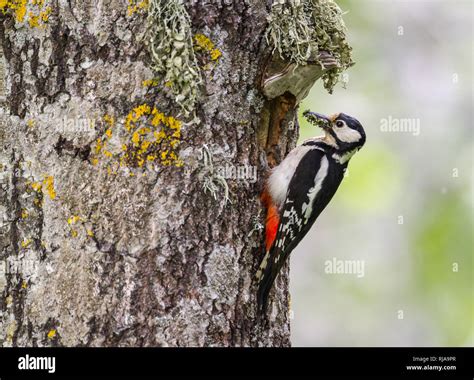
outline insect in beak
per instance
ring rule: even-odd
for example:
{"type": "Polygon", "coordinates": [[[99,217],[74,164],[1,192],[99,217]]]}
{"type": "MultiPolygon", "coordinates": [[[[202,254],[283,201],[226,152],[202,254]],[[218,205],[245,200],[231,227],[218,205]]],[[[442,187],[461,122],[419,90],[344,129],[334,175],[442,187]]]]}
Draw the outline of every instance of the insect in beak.
{"type": "Polygon", "coordinates": [[[318,126],[324,130],[328,130],[331,129],[331,125],[332,121],[331,118],[328,117],[322,114],[314,112],[308,110],[303,112],[303,115],[308,121],[314,125],[318,126]]]}

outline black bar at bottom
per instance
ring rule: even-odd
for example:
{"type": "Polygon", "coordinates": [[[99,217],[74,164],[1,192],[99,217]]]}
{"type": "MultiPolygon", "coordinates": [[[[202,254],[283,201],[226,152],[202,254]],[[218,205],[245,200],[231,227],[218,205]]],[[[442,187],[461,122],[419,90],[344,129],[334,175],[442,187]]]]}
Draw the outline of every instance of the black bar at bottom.
{"type": "Polygon", "coordinates": [[[291,376],[366,376],[419,377],[467,378],[472,379],[474,374],[473,364],[474,360],[473,348],[263,348],[259,349],[253,348],[2,348],[0,352],[0,379],[5,380],[16,377],[30,377],[34,378],[84,376],[116,377],[123,376],[134,378],[148,376],[259,376],[291,376]]]}

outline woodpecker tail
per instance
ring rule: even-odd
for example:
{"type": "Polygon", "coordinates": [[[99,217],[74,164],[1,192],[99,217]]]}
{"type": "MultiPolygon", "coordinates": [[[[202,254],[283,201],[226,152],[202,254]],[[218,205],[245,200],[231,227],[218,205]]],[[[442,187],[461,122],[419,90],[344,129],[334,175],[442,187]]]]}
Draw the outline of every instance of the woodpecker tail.
{"type": "Polygon", "coordinates": [[[276,264],[271,256],[271,251],[267,251],[260,265],[259,269],[257,273],[258,287],[257,295],[258,313],[261,316],[265,315],[267,309],[269,298],[269,294],[278,272],[276,269],[276,264]]]}

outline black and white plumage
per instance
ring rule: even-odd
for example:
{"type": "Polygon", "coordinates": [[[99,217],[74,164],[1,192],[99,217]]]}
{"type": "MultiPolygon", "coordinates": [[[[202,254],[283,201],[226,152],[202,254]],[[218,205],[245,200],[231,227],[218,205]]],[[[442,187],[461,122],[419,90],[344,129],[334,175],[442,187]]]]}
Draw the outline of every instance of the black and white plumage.
{"type": "Polygon", "coordinates": [[[350,159],[364,144],[366,139],[365,132],[361,124],[355,119],[342,113],[328,117],[307,111],[303,114],[311,121],[320,125],[323,129],[326,135],[308,140],[291,151],[278,167],[273,169],[267,181],[262,199],[267,209],[266,234],[266,252],[256,276],[259,283],[257,298],[259,313],[265,313],[271,288],[281,268],[293,250],[308,232],[317,218],[333,197],[341,182],[350,159]]]}

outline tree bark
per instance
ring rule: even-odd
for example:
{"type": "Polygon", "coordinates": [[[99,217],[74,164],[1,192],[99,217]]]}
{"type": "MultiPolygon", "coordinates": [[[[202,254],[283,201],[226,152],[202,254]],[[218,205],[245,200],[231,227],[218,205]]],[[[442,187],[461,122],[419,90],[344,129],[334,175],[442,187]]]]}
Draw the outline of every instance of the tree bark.
{"type": "Polygon", "coordinates": [[[262,253],[264,212],[258,198],[268,168],[278,163],[295,144],[298,134],[295,97],[288,93],[266,100],[261,91],[261,80],[272,54],[264,35],[271,3],[259,1],[185,2],[192,34],[207,36],[214,46],[194,46],[202,80],[197,103],[191,113],[183,111],[172,92],[174,84],[156,80],[147,40],[147,12],[139,6],[130,8],[124,0],[70,1],[50,0],[41,6],[27,5],[40,19],[35,21],[28,12],[21,21],[17,9],[6,9],[0,16],[0,36],[4,61],[5,95],[0,126],[0,346],[290,346],[288,268],[277,279],[267,320],[257,320],[254,275],[262,253]],[[173,139],[168,129],[161,145],[141,146],[145,137],[127,130],[127,115],[138,126],[150,125],[154,110],[165,118],[159,126],[181,124],[179,136],[173,139]],[[226,179],[229,202],[225,200],[224,170],[227,166],[229,174],[226,179]],[[256,181],[243,174],[256,168],[256,181]],[[141,116],[136,108],[145,104],[141,116]],[[173,140],[175,149],[167,149],[173,140]],[[147,150],[143,158],[139,150],[147,150]]]}

